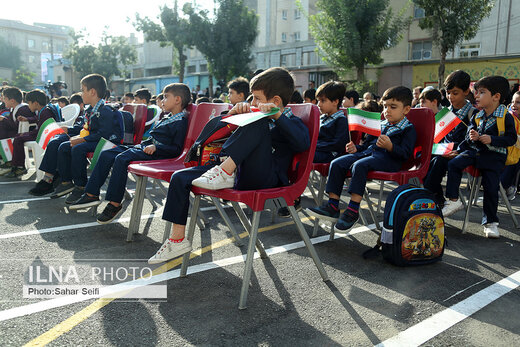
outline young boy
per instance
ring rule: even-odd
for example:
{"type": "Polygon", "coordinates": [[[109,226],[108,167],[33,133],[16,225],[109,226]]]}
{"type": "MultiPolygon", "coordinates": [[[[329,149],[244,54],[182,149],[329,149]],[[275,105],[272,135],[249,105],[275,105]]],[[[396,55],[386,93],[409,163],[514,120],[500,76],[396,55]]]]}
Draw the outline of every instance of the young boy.
{"type": "Polygon", "coordinates": [[[71,204],[76,201],[82,196],[87,180],[87,154],[94,151],[100,139],[103,138],[114,143],[120,143],[123,136],[121,125],[122,121],[118,115],[113,109],[106,105],[102,96],[106,95],[106,81],[104,77],[98,74],[86,75],[81,81],[81,85],[83,101],[91,106],[90,112],[88,113],[86,122],[79,135],[71,137],[68,141],[61,143],[58,149],[57,167],[62,181],[51,198],[56,198],[71,193],[67,198],[65,202],[71,204]]]}
{"type": "MultiPolygon", "coordinates": [[[[155,255],[148,260],[150,264],[159,263],[191,251],[191,243],[184,238],[189,205],[189,195],[192,184],[209,189],[235,188],[240,190],[261,189],[289,185],[287,172],[295,153],[305,151],[310,145],[309,132],[305,124],[286,107],[294,90],[294,81],[287,69],[275,67],[264,71],[253,78],[250,83],[253,98],[252,105],[258,107],[266,113],[275,107],[281,108],[278,113],[268,118],[264,118],[236,130],[224,144],[221,154],[229,157],[218,166],[214,163],[206,166],[194,167],[175,172],[172,176],[163,215],[163,219],[173,223],[172,233],[155,255]],[[235,169],[238,167],[240,173],[235,183],[235,169]]],[[[250,105],[245,103],[237,103],[228,114],[239,114],[250,111],[250,105]]]]}
{"type": "MultiPolygon", "coordinates": [[[[48,99],[45,93],[42,90],[36,89],[26,93],[26,99],[29,108],[37,117],[37,127],[27,132],[15,135],[13,142],[13,155],[11,164],[12,168],[11,172],[6,175],[6,177],[13,178],[19,177],[27,173],[25,166],[25,156],[24,143],[30,141],[35,141],[39,130],[43,123],[49,119],[54,118],[55,120],[60,116],[58,108],[55,105],[47,103],[48,99]]],[[[26,118],[19,116],[17,120],[21,121],[26,118]]]]}
{"type": "Polygon", "coordinates": [[[97,221],[101,224],[109,223],[116,218],[122,208],[121,203],[123,199],[127,180],[127,168],[131,161],[143,161],[164,159],[177,157],[182,153],[184,141],[188,125],[187,114],[185,110],[191,100],[191,93],[187,85],[179,83],[173,83],[164,88],[164,107],[170,114],[157,123],[150,133],[150,137],[132,148],[125,146],[120,146],[102,152],[85,188],[85,194],[77,201],[70,206],[71,211],[101,204],[99,197],[101,187],[112,170],[105,198],[109,202],[103,212],[98,216],[97,221]]]}
{"type": "Polygon", "coordinates": [[[134,102],[134,94],[131,92],[126,92],[122,100],[122,103],[125,104],[130,104],[134,102]]]}
{"type": "Polygon", "coordinates": [[[316,95],[316,90],[314,89],[307,89],[306,91],[305,89],[303,96],[305,104],[306,103],[308,103],[317,104],[316,95]]]}
{"type": "Polygon", "coordinates": [[[356,107],[359,102],[359,94],[354,90],[348,90],[350,91],[346,91],[345,96],[343,102],[343,107],[346,108],[352,107],[356,107]]]}
{"type": "Polygon", "coordinates": [[[341,233],[347,232],[355,223],[358,219],[360,203],[365,190],[367,175],[369,171],[378,171],[395,172],[399,170],[404,162],[413,154],[414,147],[416,140],[416,134],[413,124],[408,121],[406,115],[411,109],[412,94],[409,88],[401,86],[387,89],[382,97],[384,109],[383,113],[385,120],[381,122],[381,135],[377,137],[369,135],[362,145],[354,145],[353,141],[347,144],[347,154],[332,161],[329,172],[326,190],[329,196],[329,201],[320,206],[313,207],[307,210],[310,215],[332,221],[337,221],[334,230],[341,233]],[[351,195],[351,199],[345,212],[340,217],[339,201],[346,176],[349,171],[353,172],[348,190],[351,195]]]}
{"type": "Polygon", "coordinates": [[[67,97],[63,96],[57,99],[58,105],[61,108],[65,107],[65,106],[69,105],[69,101],[67,97]]]}
{"type": "Polygon", "coordinates": [[[442,107],[441,105],[442,95],[437,89],[431,89],[425,90],[420,94],[419,99],[419,103],[420,107],[429,108],[435,114],[437,114],[442,107]]]}
{"type": "MultiPolygon", "coordinates": [[[[444,205],[445,200],[441,183],[448,170],[448,162],[460,153],[457,150],[460,143],[464,140],[471,116],[478,112],[466,98],[469,92],[470,82],[470,75],[460,69],[449,74],[446,78],[444,84],[450,104],[449,109],[462,121],[442,139],[439,143],[454,143],[454,150],[442,156],[438,155],[432,156],[428,172],[424,182],[424,187],[434,193],[436,201],[440,206],[444,205]]],[[[436,93],[427,91],[428,95],[432,95],[436,93]]]]}
{"type": "Polygon", "coordinates": [[[142,104],[146,105],[148,110],[147,113],[147,118],[145,126],[145,130],[143,135],[143,139],[146,139],[150,136],[150,132],[154,124],[159,120],[162,110],[155,105],[150,105],[150,101],[152,96],[148,88],[141,88],[134,93],[134,103],[138,104],[142,104]]]}
{"type": "Polygon", "coordinates": [[[239,77],[229,82],[227,86],[229,90],[229,96],[228,94],[229,101],[233,106],[240,102],[244,102],[249,95],[249,83],[247,79],[243,77],[239,77]]]}
{"type": "Polygon", "coordinates": [[[484,193],[483,212],[482,223],[484,227],[484,233],[487,238],[499,238],[497,208],[498,204],[499,178],[507,157],[507,147],[515,144],[517,137],[514,120],[504,104],[509,95],[509,82],[502,76],[488,76],[477,81],[474,86],[477,106],[482,110],[472,117],[465,139],[459,146],[460,153],[448,163],[448,174],[446,190],[446,196],[449,200],[445,204],[442,210],[444,218],[449,216],[463,208],[463,204],[458,197],[458,192],[463,170],[471,164],[481,171],[484,193]],[[501,117],[505,117],[505,131],[503,135],[498,133],[497,119],[501,117]]]}

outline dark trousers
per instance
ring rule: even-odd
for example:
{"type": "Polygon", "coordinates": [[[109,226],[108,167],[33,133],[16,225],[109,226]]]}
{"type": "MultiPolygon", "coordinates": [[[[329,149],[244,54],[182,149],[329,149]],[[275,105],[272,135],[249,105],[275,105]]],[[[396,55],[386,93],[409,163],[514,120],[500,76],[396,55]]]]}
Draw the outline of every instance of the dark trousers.
{"type": "Polygon", "coordinates": [[[505,167],[500,176],[500,180],[504,189],[508,189],[508,188],[517,184],[516,180],[517,178],[518,173],[520,169],[520,160],[517,164],[505,166],[505,167]]]}
{"type": "Polygon", "coordinates": [[[340,154],[337,154],[335,155],[336,152],[324,152],[316,150],[313,161],[313,163],[329,163],[333,160],[337,158],[340,154]]]}
{"type": "Polygon", "coordinates": [[[15,137],[18,132],[18,123],[17,121],[15,122],[10,119],[5,119],[1,121],[0,122],[0,139],[4,139],[11,138],[15,137]]]}
{"type": "Polygon", "coordinates": [[[448,170],[448,163],[451,160],[442,156],[436,155],[432,157],[427,175],[424,181],[424,187],[434,193],[435,198],[438,203],[442,203],[445,201],[441,183],[448,170]]]}
{"type": "Polygon", "coordinates": [[[58,149],[58,157],[57,168],[62,178],[62,182],[72,182],[79,187],[84,187],[87,183],[87,154],[94,151],[97,145],[97,142],[83,142],[71,148],[70,141],[61,143],[58,149]]]}
{"type": "MultiPolygon", "coordinates": [[[[488,164],[486,169],[480,169],[484,191],[482,224],[490,223],[499,221],[497,216],[498,196],[500,177],[500,173],[503,166],[503,162],[497,162],[496,169],[492,169],[493,165],[488,164]]],[[[477,157],[475,151],[465,151],[448,162],[448,174],[446,190],[446,197],[450,199],[456,199],[459,195],[459,188],[463,171],[466,167],[477,164],[477,157]]]]}
{"type": "Polygon", "coordinates": [[[335,194],[341,196],[343,185],[349,171],[353,174],[350,183],[348,191],[351,194],[363,195],[365,190],[367,177],[369,171],[377,171],[394,172],[399,171],[401,164],[397,162],[390,161],[383,158],[373,156],[362,153],[347,154],[336,159],[331,162],[326,188],[326,192],[335,194]]]}
{"type": "Polygon", "coordinates": [[[57,171],[58,153],[58,149],[61,144],[69,140],[69,136],[66,134],[61,134],[52,138],[49,142],[45,151],[44,156],[40,165],[39,169],[44,172],[49,174],[56,175],[57,171]]]}
{"type": "Polygon", "coordinates": [[[36,138],[36,134],[32,133],[25,133],[16,135],[13,141],[13,153],[11,165],[17,167],[24,167],[25,155],[24,147],[24,143],[30,141],[34,141],[36,138]]]}
{"type": "Polygon", "coordinates": [[[128,176],[127,171],[128,165],[133,161],[144,161],[156,159],[161,159],[145,153],[141,148],[132,148],[128,149],[124,147],[115,147],[115,148],[103,151],[100,155],[92,173],[85,188],[86,192],[99,197],[101,187],[104,183],[112,168],[112,173],[109,182],[105,198],[106,200],[120,203],[123,199],[128,176]]]}

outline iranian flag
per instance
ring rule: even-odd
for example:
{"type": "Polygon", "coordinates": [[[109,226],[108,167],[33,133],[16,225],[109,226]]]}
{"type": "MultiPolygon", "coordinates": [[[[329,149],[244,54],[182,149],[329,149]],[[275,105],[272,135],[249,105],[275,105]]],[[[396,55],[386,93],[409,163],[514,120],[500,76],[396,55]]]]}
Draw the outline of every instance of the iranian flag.
{"type": "Polygon", "coordinates": [[[434,143],[438,143],[452,130],[462,121],[457,117],[457,115],[452,112],[447,108],[444,108],[438,112],[435,116],[435,128],[434,143]]]}
{"type": "Polygon", "coordinates": [[[93,170],[98,160],[101,153],[106,150],[111,149],[118,146],[103,138],[101,138],[98,143],[95,149],[91,162],[90,169],[92,169],[93,170]]]}
{"type": "Polygon", "coordinates": [[[57,124],[53,118],[50,118],[44,122],[40,128],[36,140],[36,142],[40,145],[43,150],[45,150],[47,146],[49,141],[56,135],[64,133],[64,130],[57,124]]]}
{"type": "Polygon", "coordinates": [[[380,113],[366,111],[355,108],[348,108],[348,119],[349,131],[358,131],[369,134],[375,136],[379,136],[381,132],[381,117],[380,113]]]}
{"type": "Polygon", "coordinates": [[[0,140],[0,154],[4,162],[8,162],[12,160],[13,146],[13,138],[7,138],[9,139],[4,139],[0,140]]]}
{"type": "Polygon", "coordinates": [[[434,143],[432,149],[432,154],[435,155],[445,155],[449,153],[453,150],[454,144],[455,143],[434,143]]]}

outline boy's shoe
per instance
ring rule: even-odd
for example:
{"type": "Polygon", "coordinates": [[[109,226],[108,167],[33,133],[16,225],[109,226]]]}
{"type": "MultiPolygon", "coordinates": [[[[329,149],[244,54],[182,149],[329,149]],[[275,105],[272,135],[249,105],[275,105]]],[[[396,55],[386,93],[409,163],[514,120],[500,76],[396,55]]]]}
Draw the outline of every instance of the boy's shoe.
{"type": "Polygon", "coordinates": [[[459,198],[457,201],[453,201],[448,199],[445,203],[443,208],[442,209],[442,213],[444,218],[449,216],[463,209],[464,206],[461,200],[459,198]]]}
{"type": "MultiPolygon", "coordinates": [[[[287,207],[283,207],[279,209],[278,210],[278,216],[283,217],[290,217],[290,213],[288,208],[287,207]]],[[[295,208],[297,212],[302,210],[301,203],[301,198],[299,198],[294,201],[294,208],[295,208]]]]}
{"type": "Polygon", "coordinates": [[[80,199],[73,203],[69,208],[71,210],[77,210],[92,207],[101,204],[101,201],[98,196],[89,196],[88,194],[84,193],[80,198],[80,199]]]}
{"type": "Polygon", "coordinates": [[[57,188],[58,185],[61,184],[61,178],[59,174],[57,172],[53,177],[52,182],[53,188],[57,188]]]}
{"type": "Polygon", "coordinates": [[[107,224],[113,221],[118,215],[120,213],[122,209],[122,205],[121,205],[117,207],[110,203],[108,203],[102,213],[98,216],[97,221],[100,224],[107,224]]]}
{"type": "Polygon", "coordinates": [[[70,182],[63,184],[63,183],[58,185],[53,195],[51,195],[51,199],[54,199],[65,195],[73,191],[75,186],[74,185],[72,182],[70,182]]]}
{"type": "Polygon", "coordinates": [[[164,242],[160,249],[157,251],[155,255],[148,260],[148,264],[155,264],[163,262],[182,255],[191,251],[192,249],[191,243],[185,238],[180,242],[176,243],[168,239],[164,242]]]}
{"type": "Polygon", "coordinates": [[[40,180],[36,185],[36,186],[32,188],[29,192],[29,194],[36,196],[42,196],[50,193],[54,191],[53,183],[49,183],[43,180],[40,180]]]}
{"type": "Polygon", "coordinates": [[[79,187],[75,186],[70,195],[66,198],[65,203],[70,205],[78,201],[82,196],[84,192],[84,187],[79,187]]]}
{"type": "Polygon", "coordinates": [[[13,167],[10,172],[5,175],[5,177],[10,178],[17,178],[27,173],[27,171],[25,168],[21,167],[13,167]]]}
{"type": "Polygon", "coordinates": [[[509,201],[510,201],[514,200],[516,195],[517,189],[515,186],[511,186],[506,190],[506,194],[509,201]]]}
{"type": "Polygon", "coordinates": [[[223,171],[220,166],[216,166],[206,172],[198,178],[192,181],[192,185],[201,188],[211,190],[216,190],[228,188],[233,188],[236,174],[234,173],[230,175],[223,171]]]}
{"type": "Polygon", "coordinates": [[[326,202],[319,206],[308,208],[306,210],[308,214],[317,218],[327,220],[332,222],[336,222],[338,219],[340,215],[340,213],[339,209],[336,209],[331,206],[328,202],[326,202]]]}
{"type": "Polygon", "coordinates": [[[12,169],[11,162],[7,162],[1,165],[0,166],[0,176],[2,176],[11,172],[12,169]]]}
{"type": "Polygon", "coordinates": [[[488,238],[495,238],[493,239],[499,238],[500,235],[498,231],[498,223],[494,222],[492,223],[488,223],[484,225],[484,233],[487,239],[488,238]]]}
{"type": "Polygon", "coordinates": [[[334,227],[334,231],[337,233],[344,233],[348,232],[357,221],[359,217],[359,213],[354,213],[350,211],[346,210],[348,211],[343,212],[340,217],[336,223],[334,227]]]}

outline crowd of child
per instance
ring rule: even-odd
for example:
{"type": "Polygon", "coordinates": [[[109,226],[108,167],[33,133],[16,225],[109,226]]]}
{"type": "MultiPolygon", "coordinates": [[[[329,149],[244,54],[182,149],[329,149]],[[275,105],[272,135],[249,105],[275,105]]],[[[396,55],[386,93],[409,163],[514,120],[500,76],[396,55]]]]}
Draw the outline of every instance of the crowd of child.
{"type": "MultiPolygon", "coordinates": [[[[469,101],[471,78],[466,72],[458,70],[449,74],[444,83],[445,97],[441,91],[431,87],[410,89],[401,85],[387,89],[380,98],[372,93],[364,93],[362,102],[357,91],[347,89],[342,82],[330,81],[300,93],[295,91],[293,76],[284,68],[272,68],[257,72],[250,82],[241,76],[227,83],[228,94],[223,93],[211,102],[228,102],[234,106],[226,114],[231,115],[250,112],[252,105],[267,113],[276,108],[276,113],[235,130],[224,143],[218,158],[205,164],[178,171],[172,175],[162,219],[173,223],[171,235],[149,260],[152,265],[179,256],[191,250],[191,242],[184,238],[189,207],[189,196],[192,185],[208,189],[234,188],[244,190],[269,188],[291,184],[287,172],[295,153],[304,151],[310,147],[309,133],[301,119],[293,115],[288,104],[305,102],[317,104],[321,113],[318,141],[314,155],[314,163],[331,163],[326,188],[328,200],[321,205],[307,208],[308,213],[314,217],[332,221],[336,232],[347,232],[357,221],[369,170],[395,172],[415,153],[416,129],[406,116],[412,107],[426,107],[439,114],[445,105],[461,121],[439,141],[451,145],[452,150],[442,155],[433,155],[424,183],[425,187],[434,193],[438,204],[442,205],[444,218],[463,208],[458,196],[463,169],[473,165],[481,171],[484,192],[483,223],[485,236],[491,238],[499,237],[497,212],[499,184],[507,189],[510,199],[514,198],[520,164],[505,166],[508,148],[517,142],[514,117],[520,117],[520,91],[514,91],[511,103],[509,82],[501,76],[484,77],[473,84],[474,102],[469,101]],[[383,114],[379,136],[367,135],[359,143],[352,140],[345,109],[353,107],[383,114]],[[340,213],[339,202],[348,173],[352,176],[347,190],[350,200],[344,212],[340,213]],[[445,194],[441,181],[448,175],[445,194]]],[[[182,152],[188,125],[187,107],[192,102],[210,102],[197,92],[192,93],[187,85],[180,83],[169,84],[155,97],[144,87],[119,99],[107,98],[107,85],[104,76],[92,74],[81,79],[81,93],[50,100],[43,91],[36,89],[24,94],[17,87],[2,87],[0,111],[0,140],[13,139],[12,159],[0,164],[0,174],[13,179],[26,174],[24,143],[35,140],[39,130],[48,119],[62,122],[60,109],[71,103],[79,104],[81,111],[73,125],[61,127],[64,132],[50,139],[39,168],[45,175],[28,193],[38,196],[49,194],[54,198],[68,195],[65,201],[71,211],[101,205],[100,190],[108,177],[108,187],[104,198],[109,202],[96,220],[102,224],[112,222],[121,212],[127,180],[127,169],[130,162],[155,160],[178,157],[182,152]],[[122,144],[124,133],[119,108],[132,103],[148,105],[145,133],[141,143],[133,146],[122,144]],[[87,174],[88,154],[93,152],[101,139],[111,141],[115,147],[101,152],[89,178],[87,174]],[[27,132],[18,134],[19,122],[28,122],[34,126],[27,132]]],[[[286,217],[288,210],[281,209],[278,214],[286,217]]],[[[297,210],[302,207],[299,199],[294,203],[297,210]]]]}

